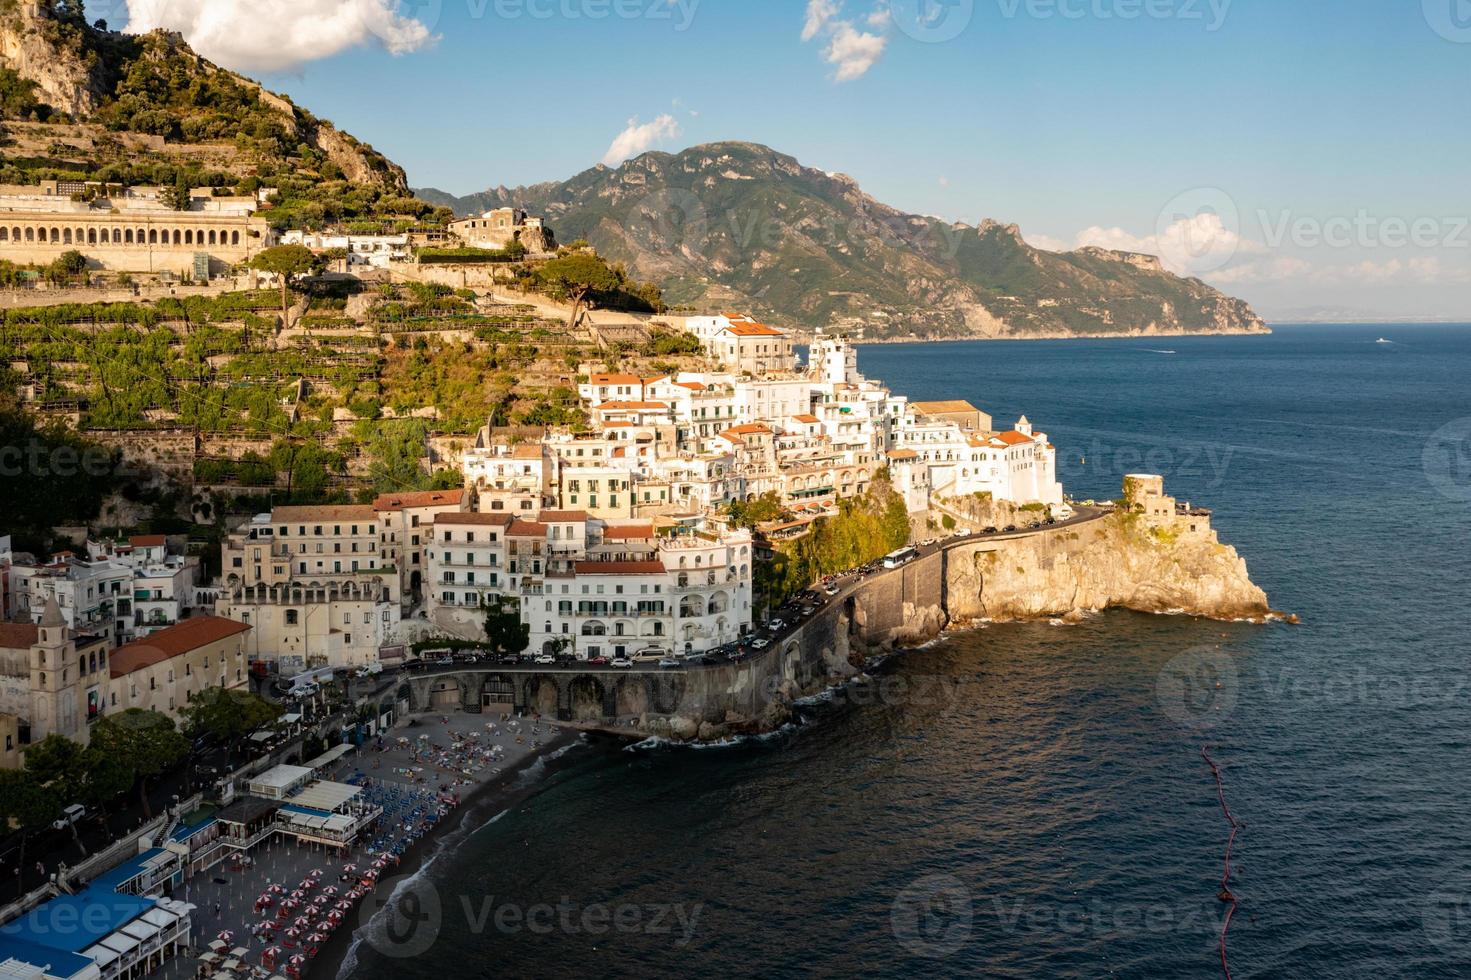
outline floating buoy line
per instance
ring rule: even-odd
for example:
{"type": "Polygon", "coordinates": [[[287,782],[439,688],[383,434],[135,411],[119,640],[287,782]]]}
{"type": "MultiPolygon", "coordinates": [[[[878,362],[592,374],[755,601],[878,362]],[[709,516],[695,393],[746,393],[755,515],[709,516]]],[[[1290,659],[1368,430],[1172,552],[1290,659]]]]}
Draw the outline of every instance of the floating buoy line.
{"type": "Polygon", "coordinates": [[[1226,913],[1219,936],[1218,945],[1221,962],[1226,980],[1232,980],[1227,953],[1227,934],[1238,903],[1236,898],[1230,889],[1231,867],[1231,855],[1236,835],[1243,825],[1234,818],[1226,801],[1220,769],[1207,752],[1207,748],[1203,746],[1200,753],[1211,769],[1216,783],[1220,805],[1224,816],[1230,826],[1230,831],[1225,850],[1221,886],[1217,894],[1218,899],[1228,905],[1226,913]]]}

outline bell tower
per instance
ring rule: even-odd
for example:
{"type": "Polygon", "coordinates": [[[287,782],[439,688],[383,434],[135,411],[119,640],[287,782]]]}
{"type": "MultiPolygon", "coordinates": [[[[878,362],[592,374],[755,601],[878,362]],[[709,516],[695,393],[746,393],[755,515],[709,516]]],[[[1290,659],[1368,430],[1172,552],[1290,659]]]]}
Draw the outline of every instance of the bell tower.
{"type": "Polygon", "coordinates": [[[79,737],[80,716],[77,697],[82,673],[76,659],[76,647],[54,595],[48,599],[38,628],[38,640],[31,650],[30,680],[32,739],[37,741],[54,732],[75,739],[79,737]]]}

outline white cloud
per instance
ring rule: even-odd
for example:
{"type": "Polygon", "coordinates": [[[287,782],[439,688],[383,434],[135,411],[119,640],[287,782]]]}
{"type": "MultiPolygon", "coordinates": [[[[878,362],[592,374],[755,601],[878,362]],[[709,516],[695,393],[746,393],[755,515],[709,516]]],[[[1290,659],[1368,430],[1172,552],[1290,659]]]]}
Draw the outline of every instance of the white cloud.
{"type": "MultiPolygon", "coordinates": [[[[882,56],[888,41],[886,33],[871,33],[858,29],[852,20],[839,18],[840,6],[838,0],[808,0],[801,38],[805,43],[825,33],[829,37],[821,55],[825,61],[836,66],[833,78],[836,82],[852,81],[863,76],[882,56]]],[[[866,17],[868,25],[878,30],[887,32],[891,22],[887,7],[881,5],[866,17]]]]}
{"type": "Polygon", "coordinates": [[[864,75],[880,58],[887,44],[887,38],[879,35],[858,31],[849,22],[843,21],[835,24],[831,41],[823,56],[825,60],[837,66],[834,78],[837,82],[851,81],[864,75]]]}
{"type": "Polygon", "coordinates": [[[1073,246],[1063,241],[1041,233],[1024,233],[1023,237],[1025,242],[1035,248],[1052,252],[1063,252],[1071,250],[1073,246]]]}
{"type": "Polygon", "coordinates": [[[1094,226],[1078,232],[1074,247],[1091,246],[1158,256],[1166,269],[1179,275],[1196,276],[1222,269],[1240,253],[1259,251],[1260,246],[1243,238],[1233,229],[1228,227],[1217,213],[1203,211],[1189,217],[1182,217],[1153,235],[1137,236],[1119,227],[1105,228],[1094,226]]]}
{"type": "Polygon", "coordinates": [[[651,149],[662,141],[679,136],[680,130],[678,121],[669,113],[665,113],[646,123],[640,123],[636,117],[629,120],[627,127],[615,137],[601,162],[608,166],[615,166],[627,159],[638,155],[651,149]]]}
{"type": "Polygon", "coordinates": [[[866,22],[869,27],[876,29],[887,29],[892,21],[892,12],[887,3],[880,3],[866,18],[866,22]]]}
{"type": "MultiPolygon", "coordinates": [[[[431,47],[438,39],[429,23],[398,13],[394,0],[128,0],[130,17],[126,30],[134,34],[160,28],[181,32],[196,52],[235,71],[288,71],[356,46],[377,43],[396,56],[431,47]]],[[[428,9],[438,11],[437,3],[428,9]]]]}
{"type": "Polygon", "coordinates": [[[801,37],[802,42],[809,41],[816,37],[838,13],[838,5],[837,0],[809,0],[806,10],[806,17],[801,37]]]}

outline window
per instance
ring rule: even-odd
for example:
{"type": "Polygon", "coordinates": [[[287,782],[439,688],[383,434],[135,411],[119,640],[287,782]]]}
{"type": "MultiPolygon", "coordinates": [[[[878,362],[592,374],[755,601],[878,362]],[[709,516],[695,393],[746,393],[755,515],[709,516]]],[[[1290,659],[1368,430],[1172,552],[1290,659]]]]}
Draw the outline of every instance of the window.
{"type": "Polygon", "coordinates": [[[289,609],[285,611],[286,621],[285,619],[287,625],[298,625],[298,610],[294,609],[289,609]]]}

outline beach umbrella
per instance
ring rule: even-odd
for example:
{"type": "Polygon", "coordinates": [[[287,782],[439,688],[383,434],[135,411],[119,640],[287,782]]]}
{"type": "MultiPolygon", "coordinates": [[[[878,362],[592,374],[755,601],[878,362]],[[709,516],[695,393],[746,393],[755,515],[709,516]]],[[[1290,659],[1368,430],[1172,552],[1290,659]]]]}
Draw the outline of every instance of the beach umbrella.
{"type": "Polygon", "coordinates": [[[321,878],[324,872],[319,868],[314,868],[310,873],[310,878],[321,878]]]}
{"type": "Polygon", "coordinates": [[[234,932],[227,929],[218,933],[217,939],[224,944],[227,945],[233,940],[234,932]]]}

